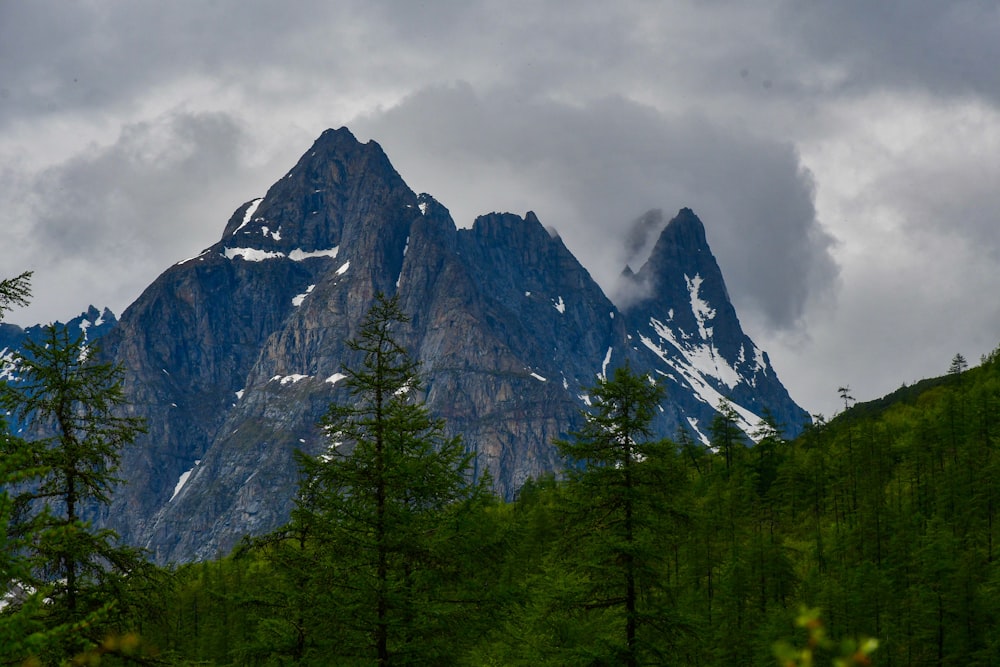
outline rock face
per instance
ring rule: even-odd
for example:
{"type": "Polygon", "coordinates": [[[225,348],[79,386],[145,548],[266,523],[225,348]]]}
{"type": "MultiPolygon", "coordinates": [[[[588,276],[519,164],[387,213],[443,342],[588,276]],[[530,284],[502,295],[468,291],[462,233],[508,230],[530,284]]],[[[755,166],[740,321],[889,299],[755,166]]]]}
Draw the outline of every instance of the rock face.
{"type": "Polygon", "coordinates": [[[325,132],[294,168],[262,197],[242,205],[227,223],[221,240],[198,256],[169,268],[130,306],[104,340],[105,353],[128,369],[126,388],[136,414],[146,416],[150,432],[123,455],[122,475],[129,483],[118,491],[103,521],[131,543],[150,548],[158,562],[197,560],[227,552],[244,534],[271,530],[287,520],[297,482],[293,450],[316,452],[324,445],[315,423],[343,390],[340,372],[360,361],[347,349],[376,293],[397,294],[411,320],[398,337],[423,367],[423,399],[476,454],[476,475],[488,469],[499,493],[511,498],[526,479],[562,466],[552,441],[576,428],[595,378],[624,363],[663,381],[669,396],[656,427],[666,437],[683,428],[703,440],[720,398],[729,398],[749,433],[767,408],[794,434],[809,418],[788,396],[762,352],[743,334],[697,216],[685,209],[665,227],[647,263],[630,277],[639,296],[619,311],[557,236],[549,235],[535,216],[493,213],[478,218],[471,229],[457,229],[446,208],[429,196],[412,193],[375,142],[361,144],[345,129],[325,132]]]}
{"type": "MultiPolygon", "coordinates": [[[[0,323],[0,382],[9,382],[16,383],[18,379],[17,369],[13,362],[15,353],[24,353],[24,346],[27,341],[41,342],[45,335],[45,325],[36,325],[23,328],[12,324],[0,323]]],[[[87,310],[66,322],[53,322],[56,327],[65,327],[71,338],[81,337],[87,346],[95,344],[116,326],[117,320],[112,312],[106,308],[102,311],[91,305],[87,310]]],[[[13,421],[7,425],[15,433],[21,432],[22,426],[10,415],[6,418],[13,421]]]]}

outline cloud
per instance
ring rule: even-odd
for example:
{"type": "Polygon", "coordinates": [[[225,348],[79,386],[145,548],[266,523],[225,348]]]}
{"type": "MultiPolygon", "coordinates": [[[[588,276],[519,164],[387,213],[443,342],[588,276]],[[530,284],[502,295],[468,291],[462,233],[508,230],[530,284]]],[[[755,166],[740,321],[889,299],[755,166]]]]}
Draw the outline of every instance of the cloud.
{"type": "Polygon", "coordinates": [[[1000,101],[1000,81],[997,77],[995,64],[1000,58],[1000,41],[996,37],[1000,28],[1000,8],[995,3],[976,0],[885,2],[875,4],[861,0],[840,0],[827,3],[786,3],[779,11],[779,23],[799,54],[814,62],[825,62],[843,70],[836,91],[850,93],[889,89],[927,92],[937,96],[983,96],[995,102],[1000,101]]]}
{"type": "Polygon", "coordinates": [[[350,124],[361,134],[379,140],[410,187],[430,192],[449,207],[459,225],[469,225],[486,207],[522,213],[534,209],[544,224],[556,227],[570,248],[605,288],[610,288],[627,261],[630,223],[647,210],[661,208],[671,212],[690,205],[705,222],[709,241],[724,270],[733,298],[747,308],[761,309],[769,327],[794,328],[810,299],[828,292],[834,287],[838,270],[830,252],[833,239],[816,221],[812,180],[792,146],[728,128],[694,114],[670,115],[618,96],[577,104],[568,104],[513,88],[482,93],[465,84],[450,86],[425,88],[392,108],[362,117],[350,124]]]}
{"type": "Polygon", "coordinates": [[[92,302],[120,311],[171,262],[182,259],[215,241],[232,211],[255,193],[246,191],[249,183],[260,177],[247,163],[246,148],[250,142],[241,126],[227,115],[214,113],[196,114],[172,113],[154,120],[125,125],[115,143],[106,146],[92,145],[88,151],[30,176],[20,175],[16,184],[9,173],[4,189],[19,194],[10,211],[13,234],[9,241],[26,267],[35,270],[35,291],[58,301],[46,303],[45,319],[71,317],[92,302]],[[30,225],[18,224],[15,215],[31,221],[30,225]]]}

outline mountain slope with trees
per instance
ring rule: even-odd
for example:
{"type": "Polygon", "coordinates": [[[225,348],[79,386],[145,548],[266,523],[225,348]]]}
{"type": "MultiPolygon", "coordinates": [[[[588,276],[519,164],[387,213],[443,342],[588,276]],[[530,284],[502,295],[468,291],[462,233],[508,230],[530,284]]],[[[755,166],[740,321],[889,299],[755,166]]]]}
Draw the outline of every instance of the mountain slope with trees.
{"type": "MultiPolygon", "coordinates": [[[[658,443],[646,440],[642,415],[659,398],[654,384],[624,368],[592,389],[596,401],[583,430],[560,446],[572,472],[562,481],[546,476],[527,484],[514,502],[483,504],[463,521],[464,528],[490,536],[478,576],[438,589],[447,599],[490,600],[468,606],[452,632],[474,641],[448,644],[452,652],[442,664],[604,664],[775,665],[775,654],[801,656],[789,646],[806,646],[818,665],[846,652],[844,665],[992,664],[996,657],[1000,609],[996,514],[1000,488],[1000,355],[994,353],[972,370],[960,366],[916,394],[907,393],[874,409],[855,405],[829,421],[821,419],[794,440],[784,440],[777,425],[762,420],[757,445],[743,441],[726,455],[719,441],[713,449],[691,440],[658,443]],[[846,643],[819,641],[823,636],[844,638],[846,643]]],[[[243,552],[227,559],[184,567],[175,574],[180,593],[167,611],[171,633],[231,647],[210,655],[219,664],[269,664],[260,651],[257,663],[241,663],[234,647],[261,638],[261,622],[240,609],[246,596],[269,597],[266,583],[281,570],[280,564],[243,552]],[[216,617],[239,616],[238,624],[193,631],[190,614],[195,598],[216,617]],[[248,580],[253,571],[269,572],[268,578],[248,580]]],[[[712,431],[719,439],[734,437],[722,412],[712,431]]]]}

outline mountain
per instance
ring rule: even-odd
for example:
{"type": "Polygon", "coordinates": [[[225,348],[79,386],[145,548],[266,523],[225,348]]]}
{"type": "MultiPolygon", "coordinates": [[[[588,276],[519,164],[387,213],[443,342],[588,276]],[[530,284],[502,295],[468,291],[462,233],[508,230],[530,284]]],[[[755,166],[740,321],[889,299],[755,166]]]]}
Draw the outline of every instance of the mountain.
{"type": "MultiPolygon", "coordinates": [[[[18,379],[14,356],[18,352],[24,352],[24,346],[27,341],[40,342],[44,336],[45,325],[35,325],[24,328],[11,324],[0,322],[0,381],[16,383],[18,379]]],[[[71,337],[81,336],[86,344],[97,343],[104,335],[113,330],[117,323],[115,315],[108,309],[99,310],[92,305],[85,311],[64,323],[57,321],[51,324],[61,328],[65,327],[71,337]]],[[[21,425],[14,421],[7,426],[16,433],[21,432],[21,425]]],[[[13,415],[8,415],[8,419],[14,420],[13,415]]]]}
{"type": "Polygon", "coordinates": [[[809,416],[789,399],[768,358],[742,330],[727,291],[721,271],[708,245],[703,224],[691,209],[684,208],[665,226],[648,260],[638,273],[626,274],[643,296],[625,311],[630,331],[641,344],[632,348],[638,354],[633,366],[651,370],[668,382],[677,385],[668,393],[676,409],[678,423],[686,424],[699,439],[707,443],[708,427],[721,400],[726,399],[736,414],[739,428],[751,436],[766,412],[791,435],[809,420],[809,416]]]}
{"type": "Polygon", "coordinates": [[[360,143],[344,128],[325,131],[292,169],[262,196],[238,207],[216,244],[166,270],[124,313],[102,341],[105,355],[126,367],[125,390],[136,414],[147,417],[149,432],[124,453],[121,474],[129,483],[118,490],[102,521],[131,543],[150,548],[159,563],[208,558],[229,550],[244,534],[270,530],[287,520],[297,482],[293,451],[317,452],[324,444],[316,422],[344,390],[342,370],[360,361],[347,347],[377,293],[396,294],[411,320],[397,335],[422,366],[422,398],[476,454],[476,475],[488,470],[499,493],[511,498],[527,479],[563,466],[551,442],[576,428],[596,378],[625,363],[664,382],[668,397],[655,427],[666,437],[683,428],[704,442],[721,397],[730,400],[743,429],[751,433],[767,410],[793,434],[809,419],[784,390],[766,357],[742,331],[699,219],[686,208],[665,225],[645,265],[626,276],[632,288],[627,307],[616,307],[556,235],[548,233],[534,214],[493,213],[479,217],[470,228],[458,229],[446,208],[428,195],[411,192],[376,142],[360,143]]]}

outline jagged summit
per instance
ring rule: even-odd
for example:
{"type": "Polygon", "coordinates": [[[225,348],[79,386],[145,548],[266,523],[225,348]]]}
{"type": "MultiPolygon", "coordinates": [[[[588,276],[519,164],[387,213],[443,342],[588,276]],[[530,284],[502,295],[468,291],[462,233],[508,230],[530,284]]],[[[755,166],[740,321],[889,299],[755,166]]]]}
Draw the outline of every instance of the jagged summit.
{"type": "Polygon", "coordinates": [[[298,479],[293,451],[319,452],[326,443],[316,424],[331,402],[344,398],[343,369],[359,362],[344,342],[354,337],[376,293],[396,294],[411,321],[399,331],[400,340],[421,365],[426,403],[475,454],[476,475],[489,471],[497,492],[511,498],[526,480],[563,466],[552,441],[578,429],[590,386],[622,363],[663,381],[669,398],[654,426],[662,436],[672,437],[680,427],[703,439],[720,397],[733,400],[749,432],[766,407],[795,431],[804,421],[759,349],[743,334],[698,217],[686,209],[663,228],[661,212],[645,217],[644,248],[660,232],[648,259],[630,279],[650,289],[628,309],[617,309],[562,241],[533,214],[494,213],[478,217],[471,228],[458,229],[445,206],[408,188],[376,142],[360,143],[346,128],[325,131],[293,168],[261,197],[237,207],[218,242],[198,256],[170,267],[128,308],[104,339],[107,356],[129,369],[123,386],[136,411],[147,419],[149,432],[122,456],[121,474],[129,483],[117,491],[102,525],[116,529],[128,542],[151,549],[160,563],[206,558],[228,551],[244,534],[271,530],[287,520],[298,479]]]}
{"type": "Polygon", "coordinates": [[[656,310],[666,306],[668,310],[676,310],[677,324],[686,333],[697,333],[704,338],[706,322],[710,319],[710,333],[725,337],[739,337],[743,333],[731,302],[721,270],[708,244],[703,223],[691,209],[683,208],[663,229],[647,261],[633,278],[637,283],[648,285],[647,297],[633,304],[629,310],[656,310]],[[679,304],[691,303],[691,308],[674,308],[679,304]],[[711,308],[697,305],[701,303],[713,304],[711,308]]]}
{"type": "Polygon", "coordinates": [[[291,170],[270,188],[264,196],[246,203],[237,210],[228,223],[218,244],[235,256],[242,249],[285,254],[324,254],[339,246],[344,236],[352,236],[361,227],[373,227],[376,233],[381,225],[392,221],[386,219],[387,208],[417,208],[417,198],[394,169],[380,146],[374,140],[362,145],[346,128],[325,131],[291,170]]]}
{"type": "MultiPolygon", "coordinates": [[[[708,244],[703,223],[693,211],[684,207],[663,229],[647,261],[637,274],[625,275],[644,295],[629,306],[626,313],[646,351],[653,353],[661,374],[679,376],[688,396],[694,397],[696,402],[715,408],[723,398],[731,404],[740,418],[739,426],[749,435],[753,434],[762,415],[768,412],[793,433],[810,420],[808,414],[789,400],[767,357],[743,331],[727,290],[721,270],[708,244]]],[[[707,412],[699,418],[692,406],[684,417],[689,426],[707,443],[707,412]]]]}

